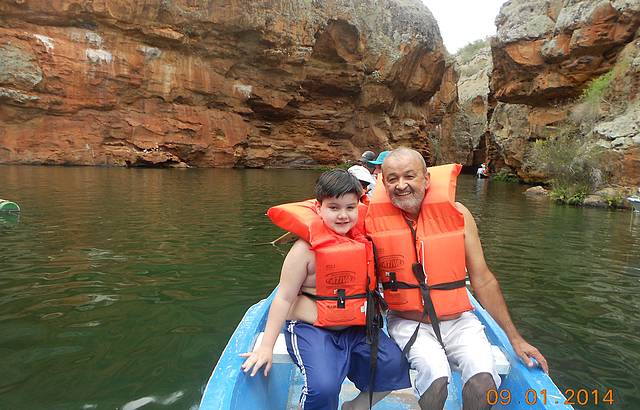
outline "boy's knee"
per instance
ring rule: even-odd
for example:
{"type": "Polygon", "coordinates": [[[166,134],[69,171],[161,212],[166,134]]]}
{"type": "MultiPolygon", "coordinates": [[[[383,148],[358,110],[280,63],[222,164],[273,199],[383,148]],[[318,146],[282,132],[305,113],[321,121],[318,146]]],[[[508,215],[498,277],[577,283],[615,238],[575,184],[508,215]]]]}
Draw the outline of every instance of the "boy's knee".
{"type": "Polygon", "coordinates": [[[308,394],[315,397],[317,400],[329,403],[333,402],[335,398],[339,396],[341,386],[333,381],[325,379],[326,380],[320,380],[313,383],[308,386],[309,388],[308,394]]]}
{"type": "Polygon", "coordinates": [[[488,390],[496,388],[492,375],[489,373],[484,372],[475,375],[468,380],[464,385],[463,390],[463,408],[466,410],[475,410],[488,409],[491,407],[486,399],[488,390]]]}
{"type": "Polygon", "coordinates": [[[432,382],[431,384],[419,399],[419,404],[422,410],[431,409],[443,409],[448,395],[448,377],[440,377],[432,382]]]}

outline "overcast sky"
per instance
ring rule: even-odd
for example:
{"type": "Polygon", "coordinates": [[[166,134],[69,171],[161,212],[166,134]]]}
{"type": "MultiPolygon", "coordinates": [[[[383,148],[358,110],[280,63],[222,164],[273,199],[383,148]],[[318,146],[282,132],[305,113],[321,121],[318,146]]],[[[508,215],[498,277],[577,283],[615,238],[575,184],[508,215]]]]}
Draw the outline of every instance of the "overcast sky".
{"type": "Polygon", "coordinates": [[[499,11],[501,6],[507,0],[422,0],[427,6],[437,21],[440,29],[441,36],[448,51],[453,54],[470,42],[496,33],[494,20],[499,11]]]}

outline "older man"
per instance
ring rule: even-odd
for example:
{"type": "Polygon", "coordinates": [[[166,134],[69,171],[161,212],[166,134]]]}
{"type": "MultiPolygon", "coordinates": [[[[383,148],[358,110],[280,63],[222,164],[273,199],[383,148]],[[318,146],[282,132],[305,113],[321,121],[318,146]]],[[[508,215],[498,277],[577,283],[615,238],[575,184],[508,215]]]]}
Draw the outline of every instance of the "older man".
{"type": "Polygon", "coordinates": [[[401,147],[388,154],[382,165],[383,184],[385,189],[378,189],[372,198],[366,221],[366,228],[377,248],[377,263],[385,291],[384,296],[391,309],[388,318],[388,329],[391,336],[403,350],[414,369],[418,372],[414,386],[420,397],[419,402],[422,409],[443,409],[447,395],[447,386],[451,376],[449,361],[460,369],[464,385],[462,395],[465,410],[489,408],[486,398],[486,391],[500,385],[500,378],[495,368],[490,346],[481,324],[473,313],[465,286],[467,272],[476,297],[505,331],[515,351],[528,366],[533,366],[532,357],[536,359],[546,373],[548,369],[545,358],[519,334],[510,317],[497,280],[486,264],[474,218],[466,207],[455,201],[455,182],[460,169],[458,165],[433,167],[431,176],[423,158],[417,151],[401,147]]]}

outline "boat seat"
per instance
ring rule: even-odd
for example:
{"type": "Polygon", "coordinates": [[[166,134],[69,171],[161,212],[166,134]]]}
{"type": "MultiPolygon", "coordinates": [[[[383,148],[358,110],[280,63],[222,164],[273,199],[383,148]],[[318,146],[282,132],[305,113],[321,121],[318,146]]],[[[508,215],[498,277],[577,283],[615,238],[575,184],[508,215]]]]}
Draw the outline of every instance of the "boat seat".
{"type": "MultiPolygon", "coordinates": [[[[289,354],[288,353],[284,334],[280,333],[276,341],[273,352],[273,363],[293,363],[289,354]]],[[[495,345],[491,346],[495,364],[499,374],[504,375],[508,374],[510,369],[510,365],[508,360],[505,355],[499,347],[495,345]]],[[[261,332],[256,339],[252,350],[254,351],[260,345],[265,332],[261,332]]]]}

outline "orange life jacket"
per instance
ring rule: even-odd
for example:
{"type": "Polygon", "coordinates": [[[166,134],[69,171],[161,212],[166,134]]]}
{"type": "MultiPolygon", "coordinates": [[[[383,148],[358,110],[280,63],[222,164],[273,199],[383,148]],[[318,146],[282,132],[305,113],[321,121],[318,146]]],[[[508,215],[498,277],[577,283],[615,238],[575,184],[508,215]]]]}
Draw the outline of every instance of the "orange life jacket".
{"type": "Polygon", "coordinates": [[[374,243],[380,279],[384,289],[384,298],[391,310],[426,312],[432,308],[436,313],[428,315],[432,323],[443,316],[458,314],[472,309],[465,285],[466,271],[464,241],[464,217],[455,207],[456,180],[461,168],[458,163],[427,168],[430,174],[430,186],[426,193],[415,228],[406,220],[401,210],[392,204],[383,183],[378,183],[369,207],[365,223],[367,233],[374,243]]]}
{"type": "Polygon", "coordinates": [[[337,234],[326,226],[316,211],[316,200],[309,200],[300,202],[281,205],[270,208],[266,214],[279,227],[295,234],[309,243],[315,255],[316,295],[308,295],[316,301],[317,311],[317,319],[314,325],[321,327],[366,325],[367,301],[370,291],[375,290],[376,284],[372,245],[363,234],[364,218],[367,206],[359,205],[359,223],[345,236],[337,234]]]}

